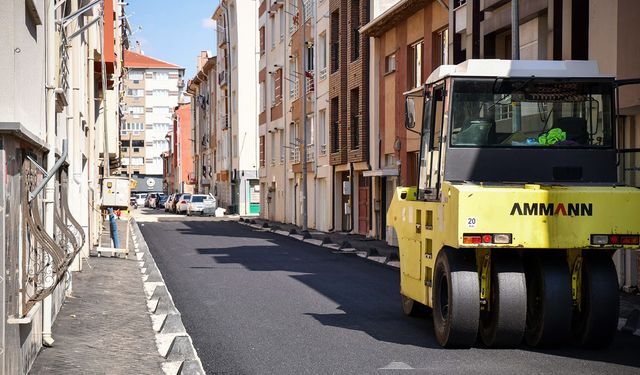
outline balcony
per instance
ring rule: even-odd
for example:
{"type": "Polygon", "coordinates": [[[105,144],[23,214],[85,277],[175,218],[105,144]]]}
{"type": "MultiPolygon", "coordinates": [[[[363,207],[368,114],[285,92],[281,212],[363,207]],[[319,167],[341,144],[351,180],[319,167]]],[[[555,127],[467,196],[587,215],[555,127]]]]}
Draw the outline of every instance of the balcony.
{"type": "Polygon", "coordinates": [[[307,162],[312,162],[315,157],[315,149],[314,144],[308,144],[306,148],[307,162]]]}
{"type": "Polygon", "coordinates": [[[220,118],[220,128],[223,130],[228,129],[229,126],[228,115],[221,115],[220,118]]]}
{"type": "Polygon", "coordinates": [[[221,88],[227,86],[227,75],[225,71],[223,71],[218,73],[218,84],[221,88]]]}
{"type": "Polygon", "coordinates": [[[327,67],[323,67],[325,68],[320,69],[319,74],[319,81],[325,80],[327,77],[327,67]]]}
{"type": "Polygon", "coordinates": [[[313,71],[307,71],[306,73],[305,71],[306,87],[306,94],[308,94],[314,91],[315,89],[315,84],[313,75],[313,71]]]}
{"type": "Polygon", "coordinates": [[[217,38],[218,42],[218,46],[221,48],[225,48],[227,44],[226,36],[223,25],[218,25],[217,38]]]}
{"type": "Polygon", "coordinates": [[[290,84],[290,98],[293,100],[297,100],[300,96],[300,86],[299,81],[300,80],[296,79],[290,84]]]}
{"type": "Polygon", "coordinates": [[[300,163],[300,149],[297,147],[295,147],[290,149],[290,159],[292,164],[295,164],[300,163]]]}

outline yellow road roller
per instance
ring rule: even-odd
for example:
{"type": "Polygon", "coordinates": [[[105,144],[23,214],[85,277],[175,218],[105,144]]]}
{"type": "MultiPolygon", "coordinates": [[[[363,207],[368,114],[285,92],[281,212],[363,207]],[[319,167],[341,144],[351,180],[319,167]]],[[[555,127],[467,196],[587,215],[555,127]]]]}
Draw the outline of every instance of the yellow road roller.
{"type": "Polygon", "coordinates": [[[589,61],[545,61],[469,60],[458,65],[443,65],[434,71],[423,86],[406,93],[406,128],[421,135],[418,186],[397,188],[387,213],[387,224],[393,228],[399,245],[402,307],[405,314],[413,316],[428,306],[432,313],[436,339],[442,347],[471,347],[479,339],[488,347],[515,347],[523,342],[534,347],[557,346],[572,342],[587,347],[603,347],[610,343],[617,329],[619,307],[618,284],[612,255],[616,250],[640,248],[640,189],[619,184],[617,177],[615,79],[599,72],[597,63],[589,61]]]}

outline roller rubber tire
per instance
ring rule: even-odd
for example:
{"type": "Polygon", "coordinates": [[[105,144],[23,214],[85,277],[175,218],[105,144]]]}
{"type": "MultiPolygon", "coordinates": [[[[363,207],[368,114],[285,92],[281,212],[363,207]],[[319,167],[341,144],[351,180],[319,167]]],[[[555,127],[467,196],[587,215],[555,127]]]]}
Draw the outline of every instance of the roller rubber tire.
{"type": "Polygon", "coordinates": [[[619,308],[618,279],[614,264],[609,254],[590,254],[583,256],[582,273],[582,304],[580,310],[574,310],[573,325],[573,335],[575,340],[585,348],[604,348],[610,345],[617,331],[619,308]]]}
{"type": "Polygon", "coordinates": [[[469,348],[476,342],[479,322],[479,284],[478,275],[475,264],[475,253],[446,248],[439,252],[435,267],[433,289],[433,316],[434,330],[437,341],[441,346],[449,348],[469,348]]]}
{"type": "Polygon", "coordinates": [[[521,258],[516,254],[497,254],[492,256],[491,269],[491,286],[489,310],[481,312],[480,335],[484,344],[490,347],[501,347],[505,348],[518,346],[522,341],[524,335],[526,323],[527,301],[526,280],[521,258]]]}
{"type": "Polygon", "coordinates": [[[552,254],[543,254],[526,257],[525,264],[527,295],[527,319],[525,333],[525,339],[528,345],[536,347],[551,347],[560,345],[568,341],[571,335],[572,308],[571,279],[565,257],[552,254]]]}

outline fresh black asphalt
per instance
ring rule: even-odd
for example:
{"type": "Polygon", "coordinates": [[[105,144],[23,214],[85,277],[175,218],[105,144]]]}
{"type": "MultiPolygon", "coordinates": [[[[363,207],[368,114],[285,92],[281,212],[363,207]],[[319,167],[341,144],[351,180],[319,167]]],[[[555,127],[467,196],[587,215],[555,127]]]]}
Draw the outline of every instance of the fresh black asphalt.
{"type": "Polygon", "coordinates": [[[192,219],[164,221],[160,215],[159,222],[141,223],[141,230],[179,310],[207,374],[325,374],[426,373],[443,374],[476,373],[495,374],[546,373],[603,374],[640,373],[640,337],[618,334],[611,348],[604,351],[588,351],[574,347],[536,352],[524,346],[514,350],[500,350],[477,347],[467,350],[446,350],[439,347],[434,339],[431,318],[406,318],[400,308],[398,272],[354,256],[335,253],[329,250],[272,233],[260,231],[231,221],[192,219]]]}

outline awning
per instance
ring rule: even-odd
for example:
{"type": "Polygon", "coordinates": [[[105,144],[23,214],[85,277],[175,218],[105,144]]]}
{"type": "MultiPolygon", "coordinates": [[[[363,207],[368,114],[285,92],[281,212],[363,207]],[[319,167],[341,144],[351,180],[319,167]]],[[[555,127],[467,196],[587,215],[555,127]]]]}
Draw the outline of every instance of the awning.
{"type": "Polygon", "coordinates": [[[383,169],[377,169],[363,172],[363,177],[373,177],[392,176],[398,176],[398,169],[396,168],[385,168],[383,169]]]}

